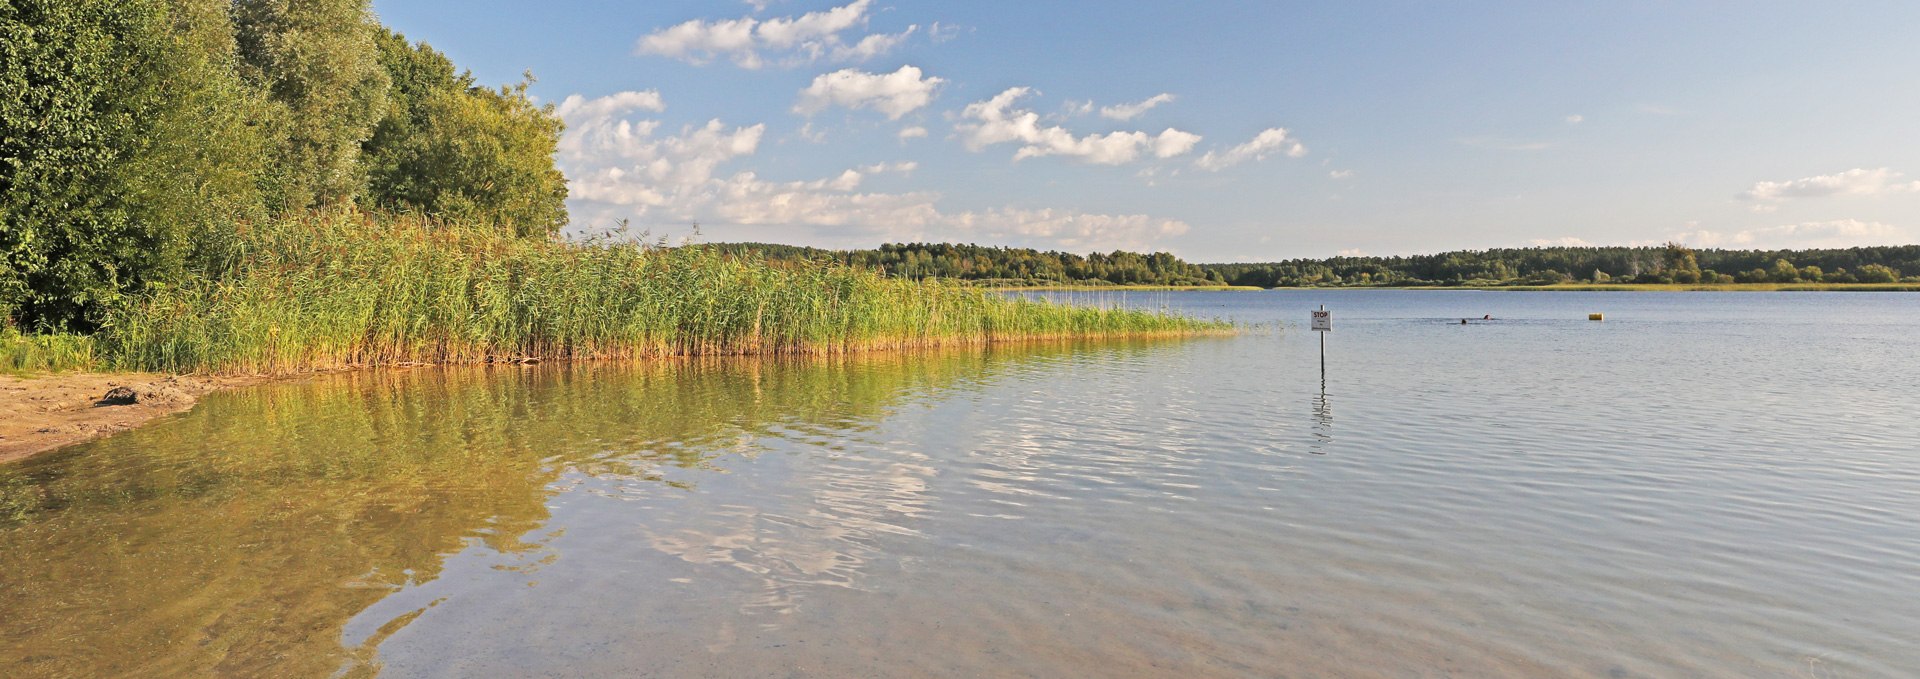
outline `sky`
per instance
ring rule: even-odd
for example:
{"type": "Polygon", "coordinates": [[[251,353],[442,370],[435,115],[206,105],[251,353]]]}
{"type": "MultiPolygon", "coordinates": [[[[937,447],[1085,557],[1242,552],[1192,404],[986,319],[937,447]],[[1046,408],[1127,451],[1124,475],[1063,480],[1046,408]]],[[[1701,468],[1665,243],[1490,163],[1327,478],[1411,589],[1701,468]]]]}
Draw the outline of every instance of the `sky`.
{"type": "Polygon", "coordinates": [[[568,124],[556,160],[569,179],[572,233],[598,233],[622,225],[651,236],[717,242],[755,241],[852,249],[890,242],[961,242],[1075,251],[1168,250],[1190,261],[1223,262],[1549,245],[1683,244],[1727,248],[1835,247],[1920,243],[1920,2],[1891,2],[1132,2],[801,0],[682,2],[375,0],[373,9],[388,26],[444,52],[486,84],[507,84],[533,73],[532,92],[568,124]]]}

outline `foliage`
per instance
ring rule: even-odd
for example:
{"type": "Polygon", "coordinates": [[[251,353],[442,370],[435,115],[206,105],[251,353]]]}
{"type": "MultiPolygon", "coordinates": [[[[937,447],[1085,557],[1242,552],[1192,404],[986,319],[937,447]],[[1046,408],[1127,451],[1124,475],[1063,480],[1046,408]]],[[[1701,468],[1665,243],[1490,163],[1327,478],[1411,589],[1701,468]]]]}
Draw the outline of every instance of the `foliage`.
{"type": "Polygon", "coordinates": [[[583,243],[522,238],[503,228],[333,211],[263,224],[245,233],[247,258],[229,279],[158,291],[124,310],[104,336],[109,352],[122,368],[168,371],[274,372],[408,362],[472,362],[526,356],[554,358],[632,358],[671,355],[828,353],[1015,339],[1181,334],[1225,330],[1223,325],[1136,311],[1095,309],[1018,300],[959,284],[892,279],[868,270],[821,262],[791,262],[775,266],[755,256],[726,255],[713,248],[654,248],[628,241],[583,243]]]}
{"type": "Polygon", "coordinates": [[[1660,247],[1559,247],[1447,252],[1429,255],[1386,257],[1342,257],[1245,264],[1190,264],[1168,253],[1144,254],[1120,251],[1082,256],[1052,251],[953,244],[887,244],[875,250],[831,250],[759,243],[704,245],[727,253],[756,253],[774,261],[828,261],[876,269],[893,277],[957,279],[1001,286],[1089,285],[1234,286],[1238,287],[1491,285],[1536,286],[1575,283],[1691,284],[1749,282],[1805,283],[1898,282],[1902,271],[1920,273],[1920,245],[1793,251],[1696,250],[1674,242],[1660,247]],[[1737,277],[1719,271],[1743,271],[1737,277]]]}
{"type": "Polygon", "coordinates": [[[0,6],[0,326],[36,331],[94,331],[126,298],[235,271],[246,226],[275,216],[358,202],[453,219],[494,223],[524,235],[544,237],[565,221],[565,182],[552,163],[561,123],[548,110],[530,103],[523,84],[497,89],[479,87],[429,46],[413,45],[375,23],[364,0],[21,0],[0,6]]]}
{"type": "Polygon", "coordinates": [[[34,373],[89,369],[95,367],[94,341],[89,336],[66,334],[24,335],[12,330],[0,330],[0,373],[34,373]]]}
{"type": "Polygon", "coordinates": [[[76,0],[24,0],[0,8],[0,124],[0,280],[0,314],[30,328],[87,330],[97,325],[106,307],[125,295],[180,278],[190,266],[217,252],[226,223],[249,216],[258,203],[253,184],[263,157],[258,136],[247,127],[259,110],[233,74],[231,32],[223,3],[216,0],[139,0],[111,3],[76,0]]]}
{"type": "Polygon", "coordinates": [[[242,76],[266,94],[274,106],[273,130],[279,149],[268,177],[276,207],[293,210],[350,203],[365,182],[358,160],[360,145],[370,137],[385,108],[388,78],[378,59],[374,41],[376,27],[367,0],[234,0],[232,7],[242,76]]]}
{"type": "Polygon", "coordinates": [[[1878,264],[1869,264],[1860,266],[1855,276],[1860,283],[1890,283],[1897,282],[1900,278],[1898,271],[1886,266],[1878,264]]]}
{"type": "Polygon", "coordinates": [[[413,45],[397,33],[383,29],[378,36],[379,56],[393,86],[387,95],[388,111],[363,149],[369,173],[367,198],[377,206],[459,221],[482,221],[509,226],[523,235],[547,235],[567,223],[565,179],[552,163],[562,126],[549,107],[535,106],[525,93],[532,79],[498,90],[475,86],[470,73],[456,73],[451,61],[425,44],[413,45]]]}
{"type": "Polygon", "coordinates": [[[1660,271],[1674,283],[1688,284],[1702,282],[1702,271],[1697,259],[1697,252],[1676,242],[1668,242],[1664,247],[1663,259],[1660,271]]]}
{"type": "Polygon", "coordinates": [[[1197,285],[1221,285],[1223,280],[1200,267],[1183,261],[1167,252],[1144,254],[1121,251],[1084,255],[1019,248],[948,244],[886,244],[875,250],[836,251],[761,243],[738,243],[707,246],[729,253],[756,253],[777,261],[806,260],[828,260],[852,266],[878,269],[888,275],[913,279],[935,278],[999,283],[1026,281],[1035,284],[1111,284],[1176,286],[1197,285]]]}
{"type": "Polygon", "coordinates": [[[1554,247],[1458,251],[1414,256],[1299,259],[1269,263],[1200,265],[1209,271],[1219,273],[1231,284],[1267,287],[1383,285],[1400,286],[1541,285],[1560,282],[1660,284],[1677,283],[1833,283],[1868,282],[1854,273],[1872,265],[1876,282],[1899,281],[1901,271],[1920,273],[1920,245],[1808,250],[1695,250],[1672,242],[1662,247],[1554,247]]]}

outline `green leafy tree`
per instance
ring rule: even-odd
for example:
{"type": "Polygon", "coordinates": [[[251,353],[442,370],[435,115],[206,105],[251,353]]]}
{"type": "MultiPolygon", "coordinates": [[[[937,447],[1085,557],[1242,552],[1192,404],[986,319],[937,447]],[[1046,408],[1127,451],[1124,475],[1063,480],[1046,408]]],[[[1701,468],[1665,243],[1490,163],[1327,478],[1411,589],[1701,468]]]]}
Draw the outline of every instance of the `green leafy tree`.
{"type": "Polygon", "coordinates": [[[1768,272],[1770,280],[1777,283],[1789,283],[1796,282],[1800,275],[1799,271],[1792,263],[1785,259],[1776,259],[1768,272]]]}
{"type": "Polygon", "coordinates": [[[152,239],[130,215],[120,191],[119,163],[137,140],[138,126],[158,104],[138,64],[152,64],[162,57],[157,42],[150,39],[165,16],[155,2],[106,3],[52,0],[19,0],[0,7],[0,113],[0,282],[0,308],[26,325],[48,329],[78,324],[85,308],[118,295],[125,284],[121,272],[143,254],[141,244],[152,239]]]}
{"type": "Polygon", "coordinates": [[[295,210],[350,204],[366,182],[358,160],[361,144],[369,139],[386,110],[387,72],[378,61],[375,40],[377,27],[366,0],[234,0],[232,7],[242,76],[266,93],[276,109],[272,128],[278,147],[268,178],[276,208],[295,210]]]}
{"type": "Polygon", "coordinates": [[[552,163],[562,126],[550,107],[535,106],[525,93],[531,80],[497,90],[474,86],[470,73],[457,72],[451,61],[425,44],[412,45],[402,35],[382,29],[377,37],[380,60],[391,83],[385,115],[364,147],[362,157],[368,169],[367,198],[377,206],[464,221],[485,221],[509,227],[523,235],[546,235],[567,223],[565,179],[552,163]]]}
{"type": "Polygon", "coordinates": [[[1860,283],[1891,283],[1898,282],[1900,278],[1899,272],[1889,267],[1878,264],[1868,264],[1860,267],[1854,275],[1860,283]]]}
{"type": "Polygon", "coordinates": [[[127,171],[135,188],[133,204],[143,219],[172,230],[165,245],[168,264],[184,261],[186,271],[163,267],[148,277],[162,283],[193,275],[218,275],[230,268],[237,253],[236,225],[266,217],[262,184],[273,145],[263,124],[275,114],[263,92],[246,84],[239,75],[230,0],[170,0],[166,53],[158,76],[166,85],[167,104],[159,109],[142,139],[140,151],[129,156],[127,171]]]}
{"type": "Polygon", "coordinates": [[[180,279],[196,249],[214,250],[220,224],[245,215],[258,201],[253,180],[262,158],[259,137],[248,128],[258,110],[231,70],[232,44],[225,3],[218,0],[95,2],[84,0],[21,0],[0,6],[0,315],[32,329],[89,330],[103,321],[105,310],[124,295],[180,279]]]}
{"type": "Polygon", "coordinates": [[[1664,247],[1661,270],[1664,276],[1674,282],[1688,284],[1700,282],[1702,275],[1696,252],[1677,242],[1667,242],[1664,247]]]}

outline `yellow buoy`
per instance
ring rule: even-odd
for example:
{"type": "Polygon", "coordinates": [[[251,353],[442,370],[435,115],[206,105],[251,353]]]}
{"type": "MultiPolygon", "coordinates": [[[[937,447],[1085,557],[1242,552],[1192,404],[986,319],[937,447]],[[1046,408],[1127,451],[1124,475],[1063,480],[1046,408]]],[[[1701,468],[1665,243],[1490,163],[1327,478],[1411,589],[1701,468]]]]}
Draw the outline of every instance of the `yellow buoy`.
{"type": "Polygon", "coordinates": [[[1589,321],[1603,321],[1604,319],[1603,314],[1599,313],[1590,313],[1588,317],[1589,321]]]}

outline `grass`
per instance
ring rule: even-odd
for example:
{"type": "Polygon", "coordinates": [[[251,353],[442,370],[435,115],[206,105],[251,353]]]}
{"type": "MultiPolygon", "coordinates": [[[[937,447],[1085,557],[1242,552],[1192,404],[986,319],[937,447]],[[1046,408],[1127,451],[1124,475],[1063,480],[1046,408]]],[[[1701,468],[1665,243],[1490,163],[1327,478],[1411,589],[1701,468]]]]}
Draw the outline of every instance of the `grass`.
{"type": "Polygon", "coordinates": [[[1160,336],[1231,331],[1228,324],[1139,311],[1088,308],[1015,299],[961,284],[888,279],[875,272],[824,263],[770,263],[760,258],[726,256],[705,248],[661,248],[626,242],[578,242],[516,238],[499,230],[342,212],[256,226],[241,234],[244,256],[230,277],[150,294],[117,313],[100,340],[116,368],[173,372],[278,373],[397,363],[463,363],[531,357],[550,359],[627,359],[682,355],[833,353],[1026,339],[1160,336]]]}
{"type": "Polygon", "coordinates": [[[89,336],[66,334],[24,335],[12,329],[0,330],[0,374],[24,375],[28,374],[93,369],[96,365],[95,341],[89,336]]]}

